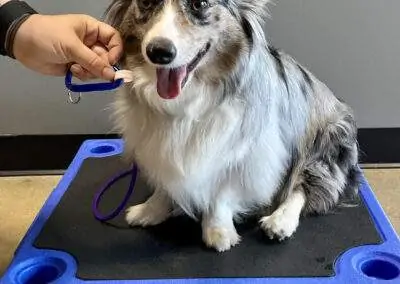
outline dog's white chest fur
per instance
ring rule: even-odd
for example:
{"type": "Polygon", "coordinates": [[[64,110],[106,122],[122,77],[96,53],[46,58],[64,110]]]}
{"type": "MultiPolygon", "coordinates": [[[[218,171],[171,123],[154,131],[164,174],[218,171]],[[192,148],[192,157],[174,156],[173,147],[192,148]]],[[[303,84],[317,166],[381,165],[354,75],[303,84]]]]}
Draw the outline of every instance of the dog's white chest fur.
{"type": "MultiPolygon", "coordinates": [[[[278,137],[271,135],[263,145],[255,141],[255,137],[249,137],[242,134],[244,106],[242,102],[233,100],[227,101],[204,112],[206,108],[201,99],[195,100],[185,108],[186,115],[175,116],[153,111],[145,104],[129,99],[129,95],[122,95],[119,100],[117,109],[124,112],[123,119],[120,123],[124,131],[127,149],[127,153],[134,153],[134,158],[151,183],[157,188],[167,191],[172,200],[191,216],[196,210],[205,211],[213,209],[213,203],[219,195],[224,194],[234,208],[236,214],[253,206],[267,203],[276,189],[283,169],[282,156],[285,152],[278,137]],[[251,154],[255,147],[265,147],[264,155],[251,154]],[[260,178],[259,169],[270,174],[260,178]]],[[[270,127],[271,131],[276,124],[273,120],[270,127]]]]}

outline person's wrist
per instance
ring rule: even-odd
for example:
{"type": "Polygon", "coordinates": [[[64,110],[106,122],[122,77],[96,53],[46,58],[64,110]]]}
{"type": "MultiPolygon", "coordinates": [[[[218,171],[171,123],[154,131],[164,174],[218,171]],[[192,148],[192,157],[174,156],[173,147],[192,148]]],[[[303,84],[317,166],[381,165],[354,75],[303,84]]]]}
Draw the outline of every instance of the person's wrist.
{"type": "MultiPolygon", "coordinates": [[[[30,25],[29,24],[30,19],[31,21],[31,17],[37,16],[39,15],[29,15],[27,14],[22,16],[17,20],[16,20],[10,28],[7,39],[6,43],[6,47],[7,55],[12,58],[16,60],[15,51],[15,45],[18,33],[19,34],[20,34],[20,30],[22,26],[30,25]]],[[[24,35],[28,37],[31,35],[25,33],[24,35]]]]}
{"type": "Polygon", "coordinates": [[[34,35],[31,27],[33,27],[37,21],[37,18],[41,18],[41,15],[28,15],[24,21],[20,22],[19,27],[15,31],[14,36],[12,40],[12,45],[9,46],[10,50],[9,53],[12,54],[12,58],[14,58],[18,60],[22,57],[24,57],[24,54],[31,49],[34,39],[34,35]]]}
{"type": "Polygon", "coordinates": [[[13,49],[14,39],[17,32],[21,25],[32,15],[37,14],[37,12],[25,2],[16,0],[10,0],[12,1],[7,1],[4,5],[0,6],[0,54],[14,58],[13,49]]]}

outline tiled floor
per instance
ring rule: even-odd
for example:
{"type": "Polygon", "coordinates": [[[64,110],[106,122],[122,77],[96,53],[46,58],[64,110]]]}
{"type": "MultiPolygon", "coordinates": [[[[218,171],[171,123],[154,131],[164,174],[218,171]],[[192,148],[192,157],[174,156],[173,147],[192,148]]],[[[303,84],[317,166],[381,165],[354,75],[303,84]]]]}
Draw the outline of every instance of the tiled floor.
{"type": "MultiPolygon", "coordinates": [[[[52,176],[48,177],[24,177],[0,178],[0,275],[3,273],[11,258],[15,249],[39,210],[52,190],[57,184],[59,180],[59,176],[52,176]]],[[[365,173],[378,198],[392,222],[398,233],[400,233],[400,169],[395,169],[391,170],[366,170],[365,173]]]]}

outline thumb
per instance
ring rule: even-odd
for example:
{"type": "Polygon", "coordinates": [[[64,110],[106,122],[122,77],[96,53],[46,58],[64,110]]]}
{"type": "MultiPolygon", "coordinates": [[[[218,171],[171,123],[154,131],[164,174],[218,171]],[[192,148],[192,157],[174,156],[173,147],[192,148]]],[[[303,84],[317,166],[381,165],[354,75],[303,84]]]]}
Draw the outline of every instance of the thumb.
{"type": "Polygon", "coordinates": [[[88,71],[97,77],[102,78],[106,80],[114,80],[115,70],[108,64],[99,56],[89,48],[85,45],[77,38],[70,46],[68,53],[68,59],[80,65],[88,71]]]}

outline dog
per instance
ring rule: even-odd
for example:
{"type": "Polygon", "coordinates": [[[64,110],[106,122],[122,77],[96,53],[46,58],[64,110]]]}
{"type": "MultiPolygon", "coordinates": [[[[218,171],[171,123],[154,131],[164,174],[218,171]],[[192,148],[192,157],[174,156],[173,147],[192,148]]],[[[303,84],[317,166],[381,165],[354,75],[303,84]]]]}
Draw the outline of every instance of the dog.
{"type": "Polygon", "coordinates": [[[281,241],[291,238],[295,233],[302,217],[312,214],[326,214],[341,204],[345,197],[357,196],[359,183],[357,128],[352,109],[333,94],[328,87],[291,56],[269,44],[263,28],[268,15],[269,0],[113,0],[105,12],[105,21],[120,31],[124,44],[124,54],[120,63],[123,68],[132,71],[133,82],[125,85],[117,95],[114,104],[115,124],[124,141],[126,158],[136,163],[154,191],[144,203],[128,208],[125,220],[132,226],[155,226],[178,214],[185,214],[201,223],[203,240],[206,246],[219,252],[227,251],[240,243],[241,238],[236,231],[235,224],[247,216],[256,216],[260,227],[267,237],[281,241]],[[270,214],[261,213],[270,208],[270,214]]]}

